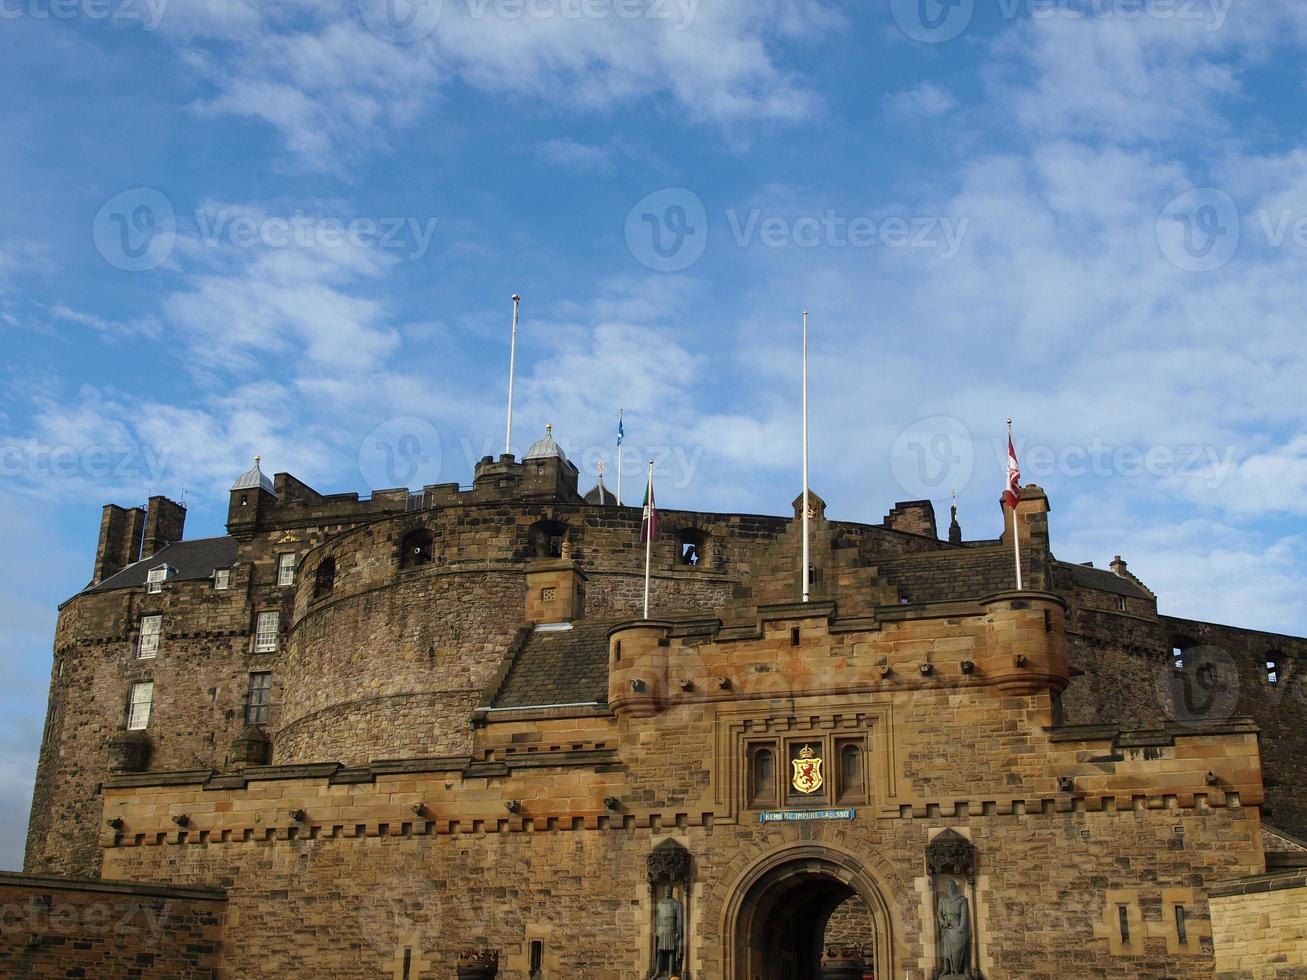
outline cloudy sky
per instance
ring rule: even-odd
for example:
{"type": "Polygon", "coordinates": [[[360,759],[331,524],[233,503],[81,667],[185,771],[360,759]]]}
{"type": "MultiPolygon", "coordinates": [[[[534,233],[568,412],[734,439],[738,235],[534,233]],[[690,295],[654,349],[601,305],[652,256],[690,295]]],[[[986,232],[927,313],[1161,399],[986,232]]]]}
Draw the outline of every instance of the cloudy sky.
{"type": "Polygon", "coordinates": [[[1049,490],[1056,555],[1101,565],[1121,552],[1171,613],[1305,633],[1307,156],[1303,103],[1307,8],[1300,0],[356,0],[9,0],[0,5],[0,518],[0,642],[8,677],[0,713],[0,866],[17,868],[46,696],[56,605],[88,582],[102,504],[186,494],[189,538],[222,533],[227,487],[254,457],[330,492],[470,479],[472,459],[501,450],[512,292],[523,294],[514,441],[519,454],[548,422],[590,480],[601,455],[612,473],[616,414],[625,409],[628,475],[655,456],[664,505],[783,514],[799,489],[798,352],[801,309],[812,313],[813,483],[836,518],[877,522],[897,499],[933,498],[942,511],[955,487],[968,536],[996,536],[1005,418],[1012,416],[1027,477],[1049,490]]]}

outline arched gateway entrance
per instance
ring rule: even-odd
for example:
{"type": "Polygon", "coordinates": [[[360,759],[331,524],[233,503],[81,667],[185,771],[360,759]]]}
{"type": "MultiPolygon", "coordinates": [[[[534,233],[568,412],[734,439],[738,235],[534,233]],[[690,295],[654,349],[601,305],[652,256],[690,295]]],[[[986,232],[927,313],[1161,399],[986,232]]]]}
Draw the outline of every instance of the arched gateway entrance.
{"type": "Polygon", "coordinates": [[[889,910],[879,887],[861,863],[846,853],[821,846],[803,845],[774,854],[753,867],[737,882],[727,909],[724,934],[727,939],[727,980],[820,980],[823,945],[832,913],[857,908],[865,909],[874,952],[875,976],[881,980],[891,980],[895,975],[894,945],[889,910]]]}

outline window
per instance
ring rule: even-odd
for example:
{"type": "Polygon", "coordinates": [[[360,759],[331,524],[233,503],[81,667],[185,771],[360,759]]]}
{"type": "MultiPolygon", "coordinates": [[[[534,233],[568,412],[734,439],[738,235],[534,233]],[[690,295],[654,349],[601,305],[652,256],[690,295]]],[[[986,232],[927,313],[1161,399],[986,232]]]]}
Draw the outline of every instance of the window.
{"type": "Polygon", "coordinates": [[[752,806],[763,806],[776,805],[776,758],[774,750],[767,747],[760,747],[753,750],[750,768],[750,801],[752,806]]]}
{"type": "Polygon", "coordinates": [[[127,730],[144,730],[148,725],[152,710],[153,688],[153,682],[140,682],[132,684],[129,696],[127,726],[127,730]]]}
{"type": "Polygon", "coordinates": [[[214,572],[214,590],[227,590],[230,586],[230,569],[216,569],[214,572]]]}
{"type": "Polygon", "coordinates": [[[567,526],[557,521],[544,520],[537,523],[530,528],[530,547],[532,556],[540,558],[559,558],[562,554],[563,543],[567,535],[567,526]]]}
{"type": "Polygon", "coordinates": [[[314,598],[320,598],[331,594],[333,590],[336,572],[336,563],[334,557],[326,557],[318,565],[315,572],[314,587],[314,598]]]}
{"type": "Polygon", "coordinates": [[[141,617],[140,624],[140,635],[136,654],[138,659],[146,659],[156,657],[159,648],[162,619],[162,615],[151,615],[141,617]]]}
{"type": "Polygon", "coordinates": [[[696,567],[703,563],[706,555],[707,537],[703,532],[687,529],[677,533],[679,563],[685,566],[696,567]]]}
{"type": "Polygon", "coordinates": [[[152,594],[157,594],[161,593],[164,582],[168,579],[170,570],[167,565],[163,565],[148,571],[147,576],[147,593],[152,594]]]}
{"type": "Polygon", "coordinates": [[[1267,656],[1266,665],[1266,677],[1267,683],[1273,686],[1278,685],[1280,677],[1280,672],[1279,661],[1274,653],[1267,656]]]}
{"type": "Polygon", "coordinates": [[[1118,911],[1119,926],[1122,943],[1130,943],[1129,912],[1128,906],[1124,904],[1118,904],[1118,911]]]}
{"type": "Polygon", "coordinates": [[[1127,611],[1127,607],[1126,598],[1123,596],[1116,596],[1116,607],[1118,611],[1123,612],[1127,611]]]}
{"type": "Polygon", "coordinates": [[[1184,648],[1177,646],[1172,648],[1171,656],[1172,658],[1172,665],[1175,670],[1179,671],[1184,669],[1184,648]]]}
{"type": "Polygon", "coordinates": [[[246,713],[246,723],[253,725],[262,725],[267,724],[271,690],[271,682],[272,676],[270,672],[257,672],[249,674],[249,688],[246,713]]]}
{"type": "Polygon", "coordinates": [[[277,586],[289,586],[294,584],[295,574],[295,563],[296,561],[294,553],[284,553],[279,556],[278,567],[277,586]]]}
{"type": "Polygon", "coordinates": [[[425,528],[421,528],[408,532],[402,540],[401,545],[400,568],[406,568],[431,563],[433,559],[433,534],[425,528]]]}
{"type": "Polygon", "coordinates": [[[542,976],[543,962],[543,940],[531,940],[530,946],[529,959],[529,977],[533,980],[542,976]]]}
{"type": "Polygon", "coordinates": [[[1187,942],[1187,927],[1185,907],[1181,904],[1177,904],[1174,908],[1175,920],[1177,932],[1177,936],[1181,943],[1187,942]]]}
{"type": "Polygon", "coordinates": [[[279,614],[275,612],[260,612],[257,618],[255,643],[254,652],[273,652],[277,649],[279,625],[279,614]]]}

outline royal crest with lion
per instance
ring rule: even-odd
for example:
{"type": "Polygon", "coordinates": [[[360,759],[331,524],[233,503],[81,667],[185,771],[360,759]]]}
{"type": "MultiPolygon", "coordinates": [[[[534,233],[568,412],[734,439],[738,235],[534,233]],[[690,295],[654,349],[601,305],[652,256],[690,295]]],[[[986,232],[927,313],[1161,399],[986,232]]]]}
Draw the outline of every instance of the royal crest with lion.
{"type": "Polygon", "coordinates": [[[811,745],[805,745],[798,754],[798,758],[792,760],[793,773],[792,778],[792,786],[797,792],[807,795],[815,793],[821,789],[824,784],[822,772],[823,759],[816,755],[811,745]]]}

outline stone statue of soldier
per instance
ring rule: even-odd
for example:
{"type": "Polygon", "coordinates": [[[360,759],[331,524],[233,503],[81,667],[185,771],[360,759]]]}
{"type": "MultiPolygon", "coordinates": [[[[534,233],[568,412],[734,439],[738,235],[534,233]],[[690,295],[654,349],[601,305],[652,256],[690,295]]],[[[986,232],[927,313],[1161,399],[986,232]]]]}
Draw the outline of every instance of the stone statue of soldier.
{"type": "Polygon", "coordinates": [[[664,896],[657,901],[655,908],[654,935],[655,941],[655,968],[650,980],[669,980],[679,974],[681,969],[684,934],[684,912],[682,904],[674,897],[672,885],[665,887],[664,896]]]}
{"type": "Polygon", "coordinates": [[[948,878],[946,892],[939,897],[937,914],[938,932],[938,944],[942,966],[938,980],[970,980],[970,950],[971,928],[969,906],[966,896],[960,891],[956,880],[948,878]]]}

